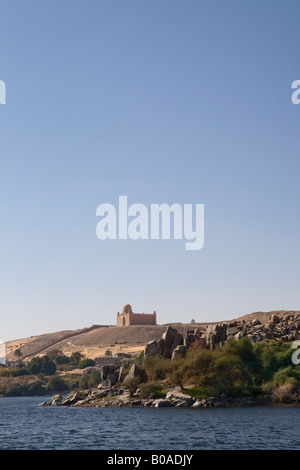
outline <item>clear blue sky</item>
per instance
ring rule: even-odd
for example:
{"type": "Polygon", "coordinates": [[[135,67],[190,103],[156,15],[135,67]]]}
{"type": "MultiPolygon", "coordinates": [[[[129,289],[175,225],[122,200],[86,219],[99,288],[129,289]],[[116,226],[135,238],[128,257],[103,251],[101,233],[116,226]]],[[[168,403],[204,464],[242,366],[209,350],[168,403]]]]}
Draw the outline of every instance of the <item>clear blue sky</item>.
{"type": "Polygon", "coordinates": [[[7,105],[0,105],[0,282],[1,340],[8,340],[65,329],[74,329],[97,324],[115,324],[115,314],[128,302],[136,312],[157,312],[158,322],[216,321],[229,319],[258,310],[300,309],[299,135],[300,107],[291,103],[291,83],[300,78],[299,55],[299,2],[290,1],[112,0],[1,0],[0,5],[0,77],[7,85],[7,105]],[[129,203],[205,203],[205,245],[201,251],[184,251],[184,241],[148,240],[118,240],[100,241],[96,236],[96,207],[102,203],[117,203],[119,195],[127,195],[129,203]]]}

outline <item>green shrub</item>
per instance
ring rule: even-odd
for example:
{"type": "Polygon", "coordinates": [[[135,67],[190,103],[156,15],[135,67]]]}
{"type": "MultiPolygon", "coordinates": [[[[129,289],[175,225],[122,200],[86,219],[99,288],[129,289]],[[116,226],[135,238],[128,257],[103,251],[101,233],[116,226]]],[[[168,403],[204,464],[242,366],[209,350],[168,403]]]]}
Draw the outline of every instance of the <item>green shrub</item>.
{"type": "Polygon", "coordinates": [[[28,395],[33,396],[43,395],[45,392],[45,387],[43,381],[39,379],[37,379],[28,383],[26,393],[24,394],[28,395]]]}
{"type": "Polygon", "coordinates": [[[42,374],[47,375],[51,375],[55,373],[56,371],[56,366],[54,362],[46,355],[45,356],[39,357],[34,357],[29,363],[27,367],[28,373],[33,375],[42,374]]]}
{"type": "Polygon", "coordinates": [[[158,398],[163,396],[166,395],[162,393],[163,389],[163,387],[161,383],[155,382],[150,382],[142,384],[139,387],[139,397],[143,399],[150,398],[158,398]]]}
{"type": "Polygon", "coordinates": [[[129,390],[131,398],[134,395],[139,385],[139,380],[137,378],[133,378],[126,381],[126,388],[129,390]]]}
{"type": "Polygon", "coordinates": [[[218,355],[211,367],[211,369],[208,375],[205,379],[203,385],[210,385],[213,395],[224,395],[240,393],[245,383],[244,378],[245,380],[244,372],[242,368],[242,364],[240,358],[234,354],[222,354],[224,353],[218,355]]]}
{"type": "Polygon", "coordinates": [[[48,380],[47,385],[47,389],[51,392],[58,392],[62,391],[69,390],[69,388],[67,384],[64,379],[57,375],[52,375],[48,380]]]}
{"type": "Polygon", "coordinates": [[[55,362],[57,365],[68,364],[69,364],[70,360],[71,359],[67,356],[63,354],[59,355],[57,355],[56,359],[55,357],[55,362]]]}
{"type": "Polygon", "coordinates": [[[134,359],[133,363],[141,365],[143,363],[144,357],[144,351],[143,351],[134,359]]]}
{"type": "Polygon", "coordinates": [[[143,369],[145,370],[148,380],[149,381],[164,380],[168,374],[172,371],[172,365],[170,359],[163,358],[162,356],[147,356],[143,362],[143,369]]]}
{"type": "Polygon", "coordinates": [[[274,374],[273,379],[273,383],[277,386],[279,386],[289,384],[296,384],[296,385],[300,383],[300,372],[298,368],[295,368],[290,365],[280,370],[279,370],[274,374]]]}
{"type": "Polygon", "coordinates": [[[77,366],[83,357],[83,354],[77,351],[72,353],[69,359],[70,364],[77,366]]]}
{"type": "Polygon", "coordinates": [[[85,359],[83,359],[79,362],[78,367],[81,369],[83,369],[87,367],[91,367],[95,366],[95,361],[91,359],[87,358],[85,359]]]}
{"type": "Polygon", "coordinates": [[[290,343],[284,343],[280,341],[274,341],[268,342],[261,342],[254,345],[253,347],[256,354],[261,363],[261,373],[260,373],[262,380],[267,381],[271,379],[272,377],[279,369],[284,368],[291,364],[291,358],[293,350],[290,343]]]}
{"type": "Polygon", "coordinates": [[[27,368],[23,367],[18,367],[14,368],[9,368],[11,369],[1,368],[0,371],[0,377],[15,377],[25,375],[29,374],[28,373],[27,368]]]}
{"type": "Polygon", "coordinates": [[[89,388],[96,387],[101,381],[101,372],[97,370],[96,370],[86,376],[88,385],[89,388]]]}
{"type": "Polygon", "coordinates": [[[5,396],[21,396],[26,395],[28,388],[23,385],[22,384],[17,382],[15,382],[8,384],[8,386],[5,394],[7,395],[5,396]]]}
{"type": "Polygon", "coordinates": [[[182,386],[186,384],[196,383],[200,384],[206,383],[209,373],[215,358],[215,352],[210,350],[202,349],[193,349],[188,351],[185,357],[171,362],[172,368],[170,376],[172,383],[182,386]]]}
{"type": "Polygon", "coordinates": [[[41,395],[45,394],[46,390],[43,380],[40,379],[35,376],[22,376],[20,377],[5,377],[1,378],[0,383],[0,394],[7,396],[24,396],[41,395]]]}
{"type": "Polygon", "coordinates": [[[78,385],[76,389],[79,390],[85,390],[89,388],[88,381],[88,380],[86,376],[81,376],[78,380],[78,385]]]}

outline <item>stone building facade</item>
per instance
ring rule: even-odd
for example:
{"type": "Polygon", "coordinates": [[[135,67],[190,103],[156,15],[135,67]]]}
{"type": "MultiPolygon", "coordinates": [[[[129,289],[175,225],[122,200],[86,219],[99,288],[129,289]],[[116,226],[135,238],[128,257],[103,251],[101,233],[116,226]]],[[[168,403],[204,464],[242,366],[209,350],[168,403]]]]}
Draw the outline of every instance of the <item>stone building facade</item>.
{"type": "Polygon", "coordinates": [[[117,312],[117,326],[120,327],[134,325],[156,325],[156,313],[154,310],[153,314],[135,313],[132,312],[132,309],[130,305],[126,304],[123,309],[122,313],[117,312]]]}

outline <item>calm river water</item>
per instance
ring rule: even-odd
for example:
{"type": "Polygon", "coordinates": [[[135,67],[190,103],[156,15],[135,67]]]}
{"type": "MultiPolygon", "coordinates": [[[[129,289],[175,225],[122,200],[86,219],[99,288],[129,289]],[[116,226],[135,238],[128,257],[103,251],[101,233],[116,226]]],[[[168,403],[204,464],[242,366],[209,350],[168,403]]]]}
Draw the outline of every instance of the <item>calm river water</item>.
{"type": "Polygon", "coordinates": [[[249,449],[300,449],[300,408],[207,408],[203,409],[167,408],[88,408],[38,407],[40,401],[47,401],[50,397],[10,397],[0,399],[0,450],[28,449],[97,450],[188,450],[205,449],[209,450],[222,449],[244,450],[249,449]]]}

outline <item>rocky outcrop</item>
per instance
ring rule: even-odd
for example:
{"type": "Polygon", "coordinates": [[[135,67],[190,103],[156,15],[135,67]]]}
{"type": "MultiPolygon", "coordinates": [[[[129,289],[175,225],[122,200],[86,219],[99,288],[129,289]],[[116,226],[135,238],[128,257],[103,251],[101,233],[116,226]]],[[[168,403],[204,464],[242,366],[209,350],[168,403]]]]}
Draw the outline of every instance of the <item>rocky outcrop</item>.
{"type": "Polygon", "coordinates": [[[194,330],[189,330],[183,334],[179,333],[175,328],[168,326],[165,332],[162,337],[159,341],[154,341],[150,342],[145,346],[144,351],[144,356],[160,355],[166,358],[170,358],[174,359],[177,357],[182,357],[185,353],[187,348],[196,342],[201,340],[203,332],[198,329],[194,330]]]}
{"type": "Polygon", "coordinates": [[[50,404],[53,406],[58,406],[62,405],[62,404],[64,400],[62,395],[61,394],[57,394],[53,396],[50,404]]]}
{"type": "Polygon", "coordinates": [[[184,357],[186,353],[186,346],[182,345],[180,345],[176,347],[173,352],[172,355],[171,359],[174,360],[174,359],[184,357]]]}
{"type": "Polygon", "coordinates": [[[239,339],[246,336],[253,342],[267,341],[271,340],[292,341],[298,338],[298,329],[300,332],[300,315],[291,314],[281,317],[275,313],[269,316],[269,322],[263,323],[259,320],[254,318],[249,321],[243,320],[236,320],[229,322],[222,322],[208,325],[205,331],[201,331],[198,327],[194,330],[189,330],[183,334],[180,333],[175,329],[169,326],[159,341],[153,341],[147,344],[144,349],[144,356],[159,355],[173,360],[179,357],[183,357],[188,349],[196,343],[203,348],[214,349],[217,345],[221,345],[230,339],[239,339]]]}
{"type": "Polygon", "coordinates": [[[144,351],[144,356],[150,356],[163,355],[164,341],[165,340],[161,339],[158,341],[152,341],[146,344],[144,351]]]}
{"type": "Polygon", "coordinates": [[[139,365],[135,364],[133,364],[130,369],[128,374],[126,376],[123,381],[123,385],[125,386],[132,380],[137,380],[138,382],[142,382],[144,378],[144,374],[145,374],[143,370],[139,365]]]}
{"type": "Polygon", "coordinates": [[[169,325],[166,331],[163,335],[162,337],[163,343],[163,356],[167,358],[171,357],[174,350],[177,346],[182,344],[183,340],[183,335],[180,333],[175,329],[170,326],[169,325]]]}
{"type": "MultiPolygon", "coordinates": [[[[280,391],[276,396],[256,397],[249,396],[225,397],[216,397],[212,396],[207,398],[195,399],[185,393],[178,387],[169,391],[164,398],[155,399],[151,400],[147,399],[142,399],[137,396],[131,397],[129,391],[124,388],[119,390],[115,387],[110,388],[112,389],[90,391],[85,397],[78,393],[72,393],[64,399],[61,395],[54,395],[51,401],[40,403],[40,407],[48,405],[57,406],[84,407],[150,407],[154,408],[167,407],[174,407],[178,408],[185,407],[196,408],[219,407],[235,407],[267,405],[274,403],[282,402],[287,403],[286,395],[291,396],[290,390],[280,391]]],[[[300,401],[300,395],[298,390],[297,393],[293,390],[292,400],[297,396],[297,405],[300,401]]]]}
{"type": "Polygon", "coordinates": [[[260,320],[256,319],[248,321],[242,321],[224,322],[208,326],[205,333],[205,338],[207,346],[212,349],[217,345],[221,345],[230,339],[238,339],[244,337],[248,337],[253,342],[268,341],[272,340],[291,341],[298,339],[298,330],[300,330],[300,315],[290,315],[285,317],[281,317],[273,313],[269,318],[269,322],[263,324],[260,320]]]}
{"type": "Polygon", "coordinates": [[[211,350],[218,343],[223,343],[226,341],[227,337],[227,331],[228,325],[225,323],[221,323],[213,325],[209,325],[206,330],[205,335],[206,343],[209,347],[211,350]]]}
{"type": "Polygon", "coordinates": [[[153,407],[171,407],[172,405],[171,401],[169,400],[161,399],[157,399],[159,400],[155,400],[152,404],[153,407]]]}
{"type": "Polygon", "coordinates": [[[170,400],[172,405],[176,406],[177,407],[188,407],[194,404],[194,399],[187,395],[181,392],[181,390],[175,389],[176,390],[169,391],[166,396],[166,399],[170,400]]]}
{"type": "Polygon", "coordinates": [[[114,386],[117,382],[119,380],[120,372],[120,366],[118,365],[103,365],[101,369],[101,377],[102,385],[108,387],[114,386]]]}

